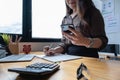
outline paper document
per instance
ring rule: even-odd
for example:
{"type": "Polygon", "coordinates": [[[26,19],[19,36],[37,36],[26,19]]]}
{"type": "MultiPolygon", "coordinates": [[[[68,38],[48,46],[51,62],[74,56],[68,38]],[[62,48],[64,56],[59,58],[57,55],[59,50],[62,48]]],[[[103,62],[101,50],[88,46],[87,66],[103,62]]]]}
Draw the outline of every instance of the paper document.
{"type": "Polygon", "coordinates": [[[54,62],[66,61],[70,60],[79,59],[83,57],[71,55],[64,54],[60,54],[58,55],[49,56],[43,55],[36,55],[36,57],[40,57],[41,58],[49,61],[54,62]]]}

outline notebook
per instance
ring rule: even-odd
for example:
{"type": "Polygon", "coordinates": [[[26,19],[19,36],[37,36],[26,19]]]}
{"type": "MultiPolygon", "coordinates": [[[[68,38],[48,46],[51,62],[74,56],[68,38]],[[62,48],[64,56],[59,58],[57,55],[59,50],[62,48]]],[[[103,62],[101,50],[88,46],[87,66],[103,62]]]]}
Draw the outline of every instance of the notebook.
{"type": "Polygon", "coordinates": [[[20,54],[18,55],[11,55],[0,59],[0,63],[7,62],[14,62],[27,61],[31,61],[34,57],[34,55],[32,54],[20,54]]]}
{"type": "Polygon", "coordinates": [[[79,56],[72,55],[64,54],[59,54],[57,55],[50,56],[42,55],[37,55],[35,56],[46,60],[47,60],[51,62],[58,62],[71,60],[80,59],[83,57],[79,56]]]}

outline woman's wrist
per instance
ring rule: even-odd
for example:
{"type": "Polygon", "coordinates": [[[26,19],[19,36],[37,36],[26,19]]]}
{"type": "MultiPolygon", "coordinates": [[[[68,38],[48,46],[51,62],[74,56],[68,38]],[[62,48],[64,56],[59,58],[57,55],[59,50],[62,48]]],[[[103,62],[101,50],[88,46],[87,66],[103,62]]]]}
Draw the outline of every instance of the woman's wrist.
{"type": "Polygon", "coordinates": [[[59,46],[55,48],[54,49],[54,53],[62,53],[64,49],[60,46],[59,46]]]}
{"type": "Polygon", "coordinates": [[[88,46],[86,47],[89,48],[93,48],[94,42],[94,38],[88,38],[90,42],[88,46]]]}
{"type": "Polygon", "coordinates": [[[88,48],[92,48],[94,44],[94,38],[85,38],[83,44],[84,46],[88,48]]]}

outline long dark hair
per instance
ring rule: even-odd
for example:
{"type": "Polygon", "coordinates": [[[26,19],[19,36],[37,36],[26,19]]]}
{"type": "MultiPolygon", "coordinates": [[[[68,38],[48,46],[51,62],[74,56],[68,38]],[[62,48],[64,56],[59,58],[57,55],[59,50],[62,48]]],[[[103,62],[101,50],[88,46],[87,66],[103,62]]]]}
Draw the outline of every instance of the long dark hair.
{"type": "MultiPolygon", "coordinates": [[[[82,28],[82,32],[87,33],[85,32],[89,33],[90,29],[90,23],[87,21],[91,21],[87,19],[89,19],[91,15],[90,16],[91,12],[90,9],[93,8],[95,8],[95,6],[93,2],[91,1],[93,0],[77,0],[77,4],[76,2],[77,7],[77,11],[79,16],[81,20],[81,26],[84,26],[82,28]]],[[[73,13],[71,12],[73,12],[71,8],[66,4],[66,14],[69,15],[73,13]]]]}

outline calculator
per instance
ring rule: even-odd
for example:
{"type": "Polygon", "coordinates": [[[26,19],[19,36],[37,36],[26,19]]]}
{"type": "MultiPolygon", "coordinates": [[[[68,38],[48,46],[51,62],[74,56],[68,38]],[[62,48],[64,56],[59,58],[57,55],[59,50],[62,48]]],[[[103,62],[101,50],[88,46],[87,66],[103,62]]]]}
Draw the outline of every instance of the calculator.
{"type": "Polygon", "coordinates": [[[58,70],[59,70],[60,65],[56,63],[35,63],[31,64],[23,68],[12,68],[8,69],[8,71],[15,72],[20,73],[18,74],[31,75],[44,75],[53,73],[58,70]]]}

